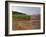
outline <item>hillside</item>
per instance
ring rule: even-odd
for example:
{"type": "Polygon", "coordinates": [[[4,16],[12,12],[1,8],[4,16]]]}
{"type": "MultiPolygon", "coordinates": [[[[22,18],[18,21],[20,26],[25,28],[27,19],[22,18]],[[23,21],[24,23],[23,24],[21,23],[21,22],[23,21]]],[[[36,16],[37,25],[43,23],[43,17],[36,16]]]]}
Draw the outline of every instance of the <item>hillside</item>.
{"type": "Polygon", "coordinates": [[[18,14],[27,15],[25,14],[20,12],[14,11],[12,11],[12,13],[13,15],[18,14]]]}
{"type": "Polygon", "coordinates": [[[27,15],[19,12],[13,12],[12,14],[14,15],[11,15],[17,19],[30,19],[31,17],[31,15],[27,15]]]}

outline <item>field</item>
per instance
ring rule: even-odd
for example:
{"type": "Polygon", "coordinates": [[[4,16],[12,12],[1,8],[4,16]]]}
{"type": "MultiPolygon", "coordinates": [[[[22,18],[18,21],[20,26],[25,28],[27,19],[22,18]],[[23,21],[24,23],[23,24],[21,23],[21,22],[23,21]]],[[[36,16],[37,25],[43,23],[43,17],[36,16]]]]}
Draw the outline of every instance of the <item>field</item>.
{"type": "Polygon", "coordinates": [[[28,15],[20,13],[17,13],[13,12],[12,19],[12,29],[15,30],[25,30],[36,29],[40,29],[40,15],[39,14],[37,15],[28,15]]]}

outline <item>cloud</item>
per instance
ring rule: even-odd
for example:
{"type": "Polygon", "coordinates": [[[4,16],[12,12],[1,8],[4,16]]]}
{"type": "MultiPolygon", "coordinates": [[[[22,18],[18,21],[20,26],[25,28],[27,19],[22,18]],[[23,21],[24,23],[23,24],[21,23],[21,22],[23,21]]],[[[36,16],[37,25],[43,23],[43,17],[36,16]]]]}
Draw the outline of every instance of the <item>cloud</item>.
{"type": "Polygon", "coordinates": [[[32,15],[30,14],[40,14],[40,7],[29,7],[17,6],[13,6],[12,9],[13,11],[17,11],[23,13],[32,15]]]}

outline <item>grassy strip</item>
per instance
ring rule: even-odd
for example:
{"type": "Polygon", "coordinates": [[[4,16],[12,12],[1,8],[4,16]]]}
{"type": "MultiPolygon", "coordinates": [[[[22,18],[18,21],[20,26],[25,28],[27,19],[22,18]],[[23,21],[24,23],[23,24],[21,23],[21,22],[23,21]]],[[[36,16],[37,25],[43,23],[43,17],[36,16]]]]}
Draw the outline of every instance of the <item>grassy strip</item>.
{"type": "Polygon", "coordinates": [[[18,15],[13,15],[13,17],[21,19],[27,19],[31,18],[31,15],[26,15],[16,14],[18,15]]]}

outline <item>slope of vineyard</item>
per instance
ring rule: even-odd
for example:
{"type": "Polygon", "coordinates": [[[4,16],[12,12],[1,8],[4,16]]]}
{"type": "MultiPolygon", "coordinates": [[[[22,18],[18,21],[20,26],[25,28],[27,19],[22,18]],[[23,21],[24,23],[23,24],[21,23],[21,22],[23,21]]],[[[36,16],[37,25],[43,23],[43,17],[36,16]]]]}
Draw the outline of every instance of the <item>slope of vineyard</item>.
{"type": "Polygon", "coordinates": [[[37,15],[28,15],[21,13],[15,12],[17,13],[13,12],[12,19],[12,26],[13,30],[26,30],[35,29],[39,29],[40,27],[40,15],[39,14],[37,15]]]}

